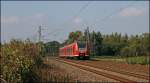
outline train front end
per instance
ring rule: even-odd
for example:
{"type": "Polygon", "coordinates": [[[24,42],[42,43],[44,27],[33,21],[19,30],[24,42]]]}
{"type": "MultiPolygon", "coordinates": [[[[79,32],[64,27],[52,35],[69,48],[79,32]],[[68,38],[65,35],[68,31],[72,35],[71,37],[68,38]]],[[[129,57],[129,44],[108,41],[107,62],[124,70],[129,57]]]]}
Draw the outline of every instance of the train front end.
{"type": "Polygon", "coordinates": [[[80,59],[81,58],[85,59],[89,59],[89,52],[87,48],[87,44],[84,42],[77,42],[78,48],[78,58],[80,59]]]}

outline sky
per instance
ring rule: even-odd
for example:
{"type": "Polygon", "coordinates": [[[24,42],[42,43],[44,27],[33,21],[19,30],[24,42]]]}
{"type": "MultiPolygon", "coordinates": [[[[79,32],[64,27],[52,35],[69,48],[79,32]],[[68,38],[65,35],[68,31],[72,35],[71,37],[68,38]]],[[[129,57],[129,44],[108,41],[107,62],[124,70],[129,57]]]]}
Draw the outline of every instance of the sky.
{"type": "Polygon", "coordinates": [[[126,33],[129,35],[141,34],[147,32],[149,32],[149,2],[147,1],[1,1],[1,42],[7,42],[11,40],[12,39],[19,39],[26,40],[24,39],[29,38],[33,41],[37,41],[38,37],[38,28],[41,24],[42,28],[42,38],[44,42],[50,41],[57,40],[55,41],[63,42],[68,37],[69,33],[69,32],[79,30],[84,31],[87,27],[88,25],[90,32],[95,31],[99,31],[103,34],[111,34],[112,32],[116,32],[124,34],[126,33]]]}

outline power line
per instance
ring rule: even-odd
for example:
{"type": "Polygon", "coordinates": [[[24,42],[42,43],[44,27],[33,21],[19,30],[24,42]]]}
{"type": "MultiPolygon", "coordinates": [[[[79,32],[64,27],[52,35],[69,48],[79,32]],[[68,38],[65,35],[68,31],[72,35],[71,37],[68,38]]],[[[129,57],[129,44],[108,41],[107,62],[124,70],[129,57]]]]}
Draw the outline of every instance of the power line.
{"type": "Polygon", "coordinates": [[[31,41],[36,42],[37,40],[37,35],[38,35],[37,31],[35,32],[34,33],[34,34],[29,37],[28,37],[31,41]]]}
{"type": "MultiPolygon", "coordinates": [[[[77,13],[78,14],[76,14],[73,16],[71,16],[73,17],[63,23],[62,26],[66,24],[66,23],[71,21],[75,18],[82,12],[86,9],[91,2],[90,1],[88,2],[81,7],[77,13]]],[[[53,31],[43,36],[47,36],[47,35],[55,33],[55,32],[63,30],[65,27],[64,28],[60,28],[56,29],[53,31]]]]}
{"type": "Polygon", "coordinates": [[[41,32],[41,26],[39,26],[38,30],[39,28],[38,32],[39,36],[39,40],[37,41],[41,42],[42,35],[41,37],[42,33],[41,32]]]}
{"type": "MultiPolygon", "coordinates": [[[[108,15],[104,17],[104,18],[100,20],[101,25],[103,21],[104,24],[104,20],[105,21],[109,18],[113,16],[115,14],[128,7],[133,6],[131,5],[135,4],[133,1],[132,3],[128,5],[125,7],[124,7],[119,8],[119,10],[114,11],[108,15]]],[[[95,23],[95,25],[96,25],[96,24],[95,23]]]]}
{"type": "MultiPolygon", "coordinates": [[[[100,23],[104,22],[103,23],[105,22],[103,21],[105,21],[112,16],[117,13],[124,9],[133,5],[135,3],[132,3],[127,6],[125,7],[122,7],[118,10],[113,12],[106,16],[102,19],[100,20],[101,22],[100,23]]],[[[95,56],[95,36],[94,34],[94,39],[92,40],[94,40],[92,48],[92,50],[94,53],[95,56]]]]}
{"type": "Polygon", "coordinates": [[[42,28],[41,24],[38,28],[38,42],[42,42],[44,35],[43,37],[42,30],[46,30],[43,28],[42,28]]]}
{"type": "Polygon", "coordinates": [[[79,11],[74,17],[77,17],[82,11],[88,7],[91,2],[87,2],[86,4],[81,7],[79,11]]]}
{"type": "MultiPolygon", "coordinates": [[[[88,7],[91,2],[90,1],[88,2],[82,6],[79,10],[77,14],[76,14],[70,19],[64,22],[62,25],[66,25],[64,24],[69,21],[70,22],[71,21],[76,17],[88,7]]],[[[43,37],[44,37],[50,34],[53,34],[64,29],[65,28],[59,28],[57,29],[56,29],[53,31],[45,35],[41,36],[41,33],[39,31],[39,42],[42,38],[43,37]]],[[[117,12],[115,11],[106,16],[102,19],[101,20],[100,19],[101,23],[107,20],[107,18],[109,18],[115,14],[117,12]]],[[[126,8],[126,7],[122,7],[124,8],[120,8],[119,10],[116,11],[121,11],[122,9],[126,8]]],[[[132,5],[134,5],[132,4],[134,3],[130,4],[127,6],[128,7],[132,5]]],[[[85,20],[84,19],[84,21],[85,21],[85,20]]],[[[96,25],[96,24],[95,23],[95,25],[96,25]]]]}
{"type": "MultiPolygon", "coordinates": [[[[82,12],[84,11],[82,10],[85,10],[88,6],[90,3],[89,1],[88,3],[87,3],[81,7],[77,14],[75,14],[72,18],[67,21],[66,21],[61,25],[65,25],[65,23],[69,21],[70,22],[71,21],[76,17],[82,12]]],[[[123,9],[127,8],[125,7],[123,7],[118,10],[113,12],[106,16],[102,19],[100,21],[101,23],[105,21],[112,16],[123,9]]],[[[53,31],[45,35],[42,36],[46,36],[50,34],[53,34],[64,29],[65,28],[59,28],[57,29],[56,29],[53,31]]],[[[130,4],[126,7],[128,7],[132,5],[134,5],[132,4],[134,3],[130,4]]],[[[95,25],[96,25],[96,24],[95,23],[95,25]]]]}
{"type": "MultiPolygon", "coordinates": [[[[60,30],[65,29],[63,28],[59,29],[61,28],[56,29],[53,31],[45,35],[42,35],[42,30],[44,30],[40,27],[42,26],[39,26],[38,31],[38,39],[39,43],[42,39],[44,40],[48,40],[47,39],[43,39],[43,37],[44,37],[50,34],[56,33],[58,31],[62,31],[60,30]]],[[[68,23],[66,22],[71,21],[76,17],[82,12],[84,11],[82,10],[85,10],[88,6],[90,3],[90,2],[87,3],[80,8],[78,12],[78,13],[73,16],[71,16],[73,17],[63,23],[62,26],[66,24],[64,23],[68,23]]],[[[36,34],[31,37],[33,38],[37,35],[36,34]]]]}

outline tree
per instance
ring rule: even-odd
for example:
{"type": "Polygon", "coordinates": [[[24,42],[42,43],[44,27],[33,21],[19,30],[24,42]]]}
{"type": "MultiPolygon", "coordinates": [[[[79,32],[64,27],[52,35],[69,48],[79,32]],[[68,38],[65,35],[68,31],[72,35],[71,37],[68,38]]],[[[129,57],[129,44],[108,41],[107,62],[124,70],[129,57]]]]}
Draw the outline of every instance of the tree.
{"type": "MultiPolygon", "coordinates": [[[[99,32],[98,32],[92,31],[94,32],[89,33],[89,43],[90,51],[91,55],[114,55],[112,56],[119,55],[124,55],[122,54],[130,56],[148,55],[150,54],[149,49],[150,51],[150,43],[149,45],[150,39],[150,33],[144,33],[141,35],[134,35],[128,36],[127,34],[123,35],[120,33],[115,32],[115,33],[103,35],[99,32]]],[[[86,36],[88,33],[87,29],[86,31],[85,29],[84,36],[81,31],[79,31],[71,32],[68,38],[64,43],[64,45],[69,42],[70,43],[74,42],[75,40],[79,40],[86,41],[86,36]]]]}
{"type": "Polygon", "coordinates": [[[95,42],[96,47],[95,45],[96,49],[96,53],[97,55],[101,55],[102,42],[103,39],[101,33],[99,31],[96,35],[95,40],[96,38],[96,44],[95,42]]]}
{"type": "Polygon", "coordinates": [[[131,56],[130,51],[131,49],[128,47],[124,47],[121,51],[121,55],[126,56],[131,56]]]}
{"type": "MultiPolygon", "coordinates": [[[[95,47],[96,45],[95,44],[96,38],[95,40],[96,32],[94,30],[91,34],[90,32],[90,51],[91,55],[96,55],[96,51],[95,47]]],[[[87,34],[86,31],[85,34],[87,34]]]]}
{"type": "Polygon", "coordinates": [[[52,56],[58,56],[59,55],[58,52],[59,54],[59,49],[60,43],[56,41],[50,41],[52,42],[45,43],[46,54],[52,56]]]}
{"type": "Polygon", "coordinates": [[[67,42],[68,44],[72,43],[76,40],[78,40],[82,39],[83,35],[81,31],[76,31],[74,32],[70,32],[67,42]]]}

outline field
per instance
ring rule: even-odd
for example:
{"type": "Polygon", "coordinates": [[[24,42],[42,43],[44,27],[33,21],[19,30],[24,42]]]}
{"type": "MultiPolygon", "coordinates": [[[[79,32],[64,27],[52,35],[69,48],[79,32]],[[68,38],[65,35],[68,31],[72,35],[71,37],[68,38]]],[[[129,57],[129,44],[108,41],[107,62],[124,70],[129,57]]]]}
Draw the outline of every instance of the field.
{"type": "Polygon", "coordinates": [[[111,61],[115,61],[124,62],[130,64],[136,64],[149,65],[150,59],[150,57],[148,56],[139,56],[129,57],[115,56],[92,56],[91,58],[95,60],[100,60],[111,61]]]}

